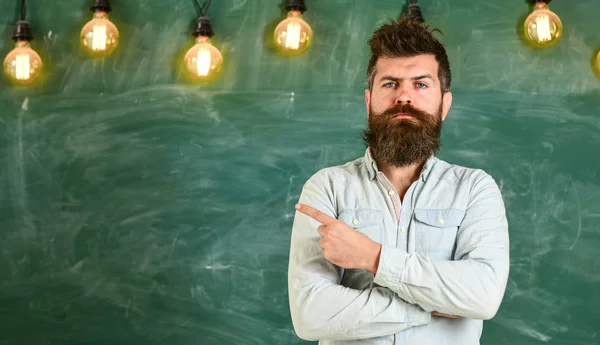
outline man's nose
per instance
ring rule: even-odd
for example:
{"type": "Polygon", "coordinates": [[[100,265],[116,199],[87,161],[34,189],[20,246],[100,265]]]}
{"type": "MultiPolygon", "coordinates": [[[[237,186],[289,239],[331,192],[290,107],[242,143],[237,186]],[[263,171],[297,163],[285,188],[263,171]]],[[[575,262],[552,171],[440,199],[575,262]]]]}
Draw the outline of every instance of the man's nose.
{"type": "Polygon", "coordinates": [[[410,93],[409,88],[405,85],[403,85],[399,87],[397,97],[396,95],[395,103],[398,104],[410,104],[412,100],[412,97],[410,93]]]}

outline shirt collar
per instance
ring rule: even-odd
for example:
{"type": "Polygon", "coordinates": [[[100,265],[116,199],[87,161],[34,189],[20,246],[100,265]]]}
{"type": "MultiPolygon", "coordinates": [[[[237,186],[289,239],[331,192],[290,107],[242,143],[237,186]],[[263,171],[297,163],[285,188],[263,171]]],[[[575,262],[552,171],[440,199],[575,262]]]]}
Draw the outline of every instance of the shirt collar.
{"type": "MultiPolygon", "coordinates": [[[[370,151],[370,148],[367,148],[366,150],[364,159],[366,163],[366,168],[368,172],[370,180],[374,180],[377,176],[378,171],[379,172],[376,161],[373,158],[370,151]]],[[[433,167],[437,161],[437,158],[432,154],[426,161],[421,172],[420,177],[423,182],[426,182],[428,178],[431,173],[433,167]]]]}

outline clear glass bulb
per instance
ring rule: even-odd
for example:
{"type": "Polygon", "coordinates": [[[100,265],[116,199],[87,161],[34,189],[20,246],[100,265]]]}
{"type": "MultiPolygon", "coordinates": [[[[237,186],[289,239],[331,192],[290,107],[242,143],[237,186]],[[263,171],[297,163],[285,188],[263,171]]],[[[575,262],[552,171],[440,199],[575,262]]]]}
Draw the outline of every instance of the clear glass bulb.
{"type": "Polygon", "coordinates": [[[82,29],[80,34],[83,47],[90,53],[95,56],[106,56],[111,54],[117,48],[119,39],[119,32],[116,27],[108,18],[108,13],[101,11],[95,11],[93,17],[93,19],[86,23],[82,29]]]}
{"type": "Polygon", "coordinates": [[[561,36],[563,27],[561,20],[554,12],[550,11],[548,5],[545,3],[536,3],[534,11],[528,16],[524,23],[525,37],[534,45],[540,47],[545,47],[550,46],[557,42],[561,36]]]}
{"type": "Polygon", "coordinates": [[[274,41],[280,52],[286,55],[296,55],[305,52],[311,45],[313,37],[313,33],[311,27],[303,20],[301,11],[291,10],[288,14],[287,18],[280,22],[274,30],[274,41]]]}
{"type": "Polygon", "coordinates": [[[215,79],[221,71],[223,64],[223,57],[219,50],[211,44],[209,36],[199,36],[196,40],[196,44],[191,48],[189,49],[184,58],[185,68],[191,78],[198,81],[209,81],[215,79]]]}
{"type": "Polygon", "coordinates": [[[7,76],[13,83],[24,85],[30,84],[36,80],[40,76],[42,67],[42,60],[38,53],[33,50],[30,46],[30,41],[17,41],[16,46],[6,57],[4,61],[4,69],[7,76]]]}
{"type": "Polygon", "coordinates": [[[600,78],[600,51],[598,51],[597,55],[594,61],[594,66],[596,75],[600,78]]]}

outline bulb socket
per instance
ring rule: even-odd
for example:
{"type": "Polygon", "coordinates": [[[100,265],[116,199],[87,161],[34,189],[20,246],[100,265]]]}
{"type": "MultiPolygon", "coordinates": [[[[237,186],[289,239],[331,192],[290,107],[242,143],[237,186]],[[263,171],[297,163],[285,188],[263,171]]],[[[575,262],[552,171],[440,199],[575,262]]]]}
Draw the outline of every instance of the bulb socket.
{"type": "Polygon", "coordinates": [[[201,36],[212,37],[214,34],[210,21],[208,17],[199,17],[197,21],[197,26],[195,31],[194,32],[194,36],[199,37],[201,36]]]}
{"type": "Polygon", "coordinates": [[[285,7],[286,11],[293,11],[291,10],[299,11],[303,14],[307,9],[304,0],[287,0],[287,3],[285,7]]]}
{"type": "Polygon", "coordinates": [[[411,19],[415,21],[420,23],[424,23],[425,21],[424,17],[423,17],[421,9],[419,5],[415,3],[412,3],[407,6],[407,11],[406,16],[411,19]]]}
{"type": "Polygon", "coordinates": [[[31,41],[33,38],[32,32],[30,27],[27,21],[18,21],[16,25],[12,39],[15,41],[31,41]]]}
{"type": "Polygon", "coordinates": [[[110,5],[109,0],[94,0],[94,4],[90,7],[90,10],[94,12],[101,11],[108,13],[112,11],[112,9],[110,5]]]}

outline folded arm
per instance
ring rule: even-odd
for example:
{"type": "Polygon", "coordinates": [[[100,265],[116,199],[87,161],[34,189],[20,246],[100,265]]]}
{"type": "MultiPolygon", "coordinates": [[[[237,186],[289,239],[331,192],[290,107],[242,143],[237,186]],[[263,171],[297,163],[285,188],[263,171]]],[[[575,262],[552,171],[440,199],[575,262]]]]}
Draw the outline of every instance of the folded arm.
{"type": "Polygon", "coordinates": [[[492,318],[496,313],[501,303],[507,283],[509,270],[509,247],[508,228],[504,206],[500,191],[493,179],[487,174],[474,185],[464,219],[458,230],[455,261],[436,260],[419,253],[406,254],[402,249],[384,246],[381,251],[378,269],[374,281],[378,285],[386,287],[397,293],[401,298],[419,305],[426,311],[438,311],[443,313],[484,320],[492,318]]]}

